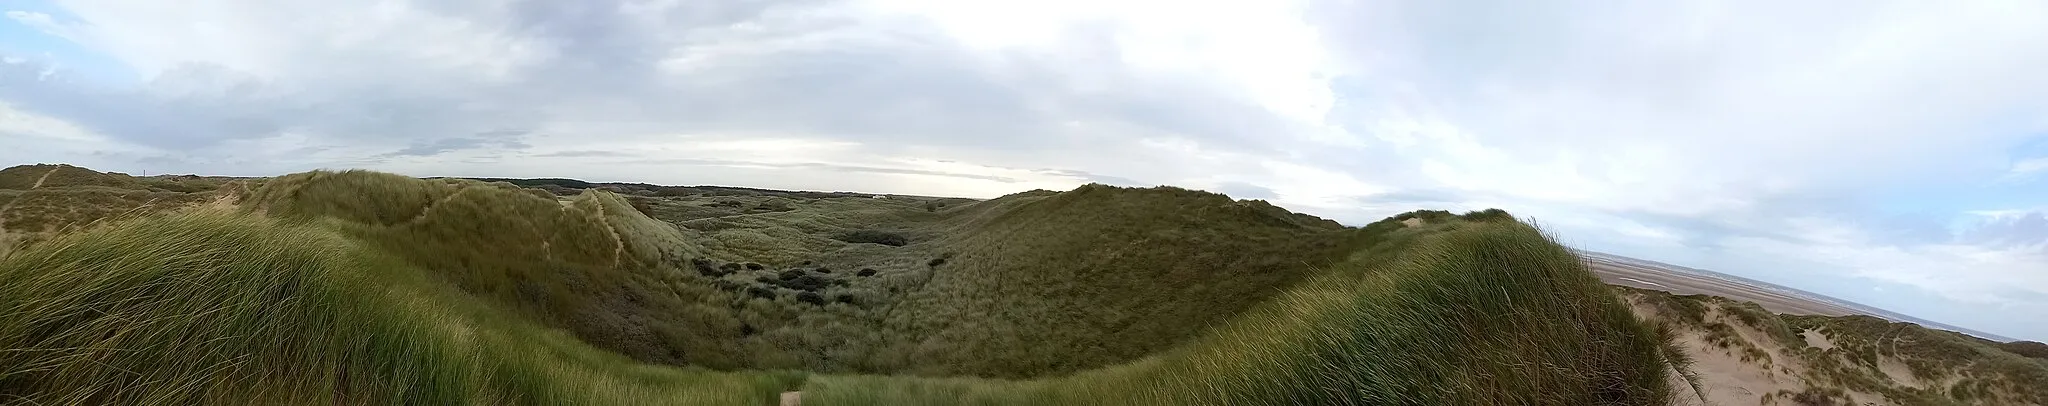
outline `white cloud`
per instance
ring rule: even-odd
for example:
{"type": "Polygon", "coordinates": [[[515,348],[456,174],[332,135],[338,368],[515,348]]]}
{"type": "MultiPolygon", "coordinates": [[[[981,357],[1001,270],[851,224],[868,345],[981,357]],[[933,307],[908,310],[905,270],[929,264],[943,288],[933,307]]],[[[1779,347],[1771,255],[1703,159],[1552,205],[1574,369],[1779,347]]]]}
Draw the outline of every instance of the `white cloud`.
{"type": "Polygon", "coordinates": [[[2010,175],[2017,176],[2031,175],[2043,171],[2048,171],[2048,157],[2037,157],[2018,161],[2013,163],[2009,171],[2010,175]]]}
{"type": "Polygon", "coordinates": [[[1882,242],[1849,226],[1829,221],[1802,221],[1802,227],[1787,231],[1809,237],[1803,241],[1789,241],[1750,237],[1731,238],[1721,244],[1740,252],[1751,252],[1788,257],[1800,257],[1837,267],[1833,269],[1809,270],[1799,272],[1846,272],[1850,275],[1900,283],[1933,291],[1953,301],[2001,306],[2014,306],[2048,311],[2048,305],[2038,298],[2048,297],[2048,272],[2042,272],[2042,264],[2048,264],[2048,233],[2038,234],[2030,241],[1993,245],[1971,244],[1958,242],[1917,245],[1899,245],[1882,242]]]}
{"type": "Polygon", "coordinates": [[[49,14],[37,12],[11,10],[4,13],[6,17],[25,26],[35,29],[49,35],[76,41],[76,34],[68,27],[55,21],[49,14]]]}
{"type": "Polygon", "coordinates": [[[0,136],[12,138],[23,137],[46,138],[88,144],[108,142],[104,137],[67,121],[29,112],[22,111],[9,104],[4,100],[0,100],[0,136]]]}

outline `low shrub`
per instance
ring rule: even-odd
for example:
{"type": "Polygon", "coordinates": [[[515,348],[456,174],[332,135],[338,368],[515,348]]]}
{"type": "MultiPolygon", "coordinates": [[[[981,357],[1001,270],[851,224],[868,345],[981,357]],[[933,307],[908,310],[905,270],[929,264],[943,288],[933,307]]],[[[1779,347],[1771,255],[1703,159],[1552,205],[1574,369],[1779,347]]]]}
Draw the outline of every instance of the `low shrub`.
{"type": "Polygon", "coordinates": [[[845,233],[834,236],[834,239],[850,243],[868,243],[899,247],[909,244],[909,239],[900,233],[885,231],[864,229],[845,233]]]}

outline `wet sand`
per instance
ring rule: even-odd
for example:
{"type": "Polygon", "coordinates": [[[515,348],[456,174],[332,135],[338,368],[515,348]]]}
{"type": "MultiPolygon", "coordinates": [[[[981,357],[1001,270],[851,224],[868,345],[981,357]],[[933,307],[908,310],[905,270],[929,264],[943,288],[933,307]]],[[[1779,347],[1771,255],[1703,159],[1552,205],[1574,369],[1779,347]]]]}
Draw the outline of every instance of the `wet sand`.
{"type": "Polygon", "coordinates": [[[1594,274],[1608,284],[1663,291],[1681,295],[1704,294],[1757,303],[1768,310],[1779,313],[1811,315],[1838,316],[1868,313],[1850,308],[1742,282],[1713,278],[1681,271],[1636,264],[1621,263],[1588,257],[1586,263],[1594,274]]]}

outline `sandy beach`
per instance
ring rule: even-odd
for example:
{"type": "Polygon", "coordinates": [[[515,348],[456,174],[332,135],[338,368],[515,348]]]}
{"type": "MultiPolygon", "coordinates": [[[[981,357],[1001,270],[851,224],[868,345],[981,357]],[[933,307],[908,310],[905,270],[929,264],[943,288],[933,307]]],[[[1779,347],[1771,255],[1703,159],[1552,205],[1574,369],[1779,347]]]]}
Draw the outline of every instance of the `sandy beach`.
{"type": "Polygon", "coordinates": [[[1706,294],[1737,300],[1756,302],[1768,310],[1779,313],[1834,316],[1841,316],[1867,313],[1834,304],[1775,291],[1762,287],[1739,282],[1712,278],[1680,271],[1648,266],[1613,262],[1589,257],[1586,262],[1592,272],[1608,284],[1672,292],[1676,294],[1706,294]]]}

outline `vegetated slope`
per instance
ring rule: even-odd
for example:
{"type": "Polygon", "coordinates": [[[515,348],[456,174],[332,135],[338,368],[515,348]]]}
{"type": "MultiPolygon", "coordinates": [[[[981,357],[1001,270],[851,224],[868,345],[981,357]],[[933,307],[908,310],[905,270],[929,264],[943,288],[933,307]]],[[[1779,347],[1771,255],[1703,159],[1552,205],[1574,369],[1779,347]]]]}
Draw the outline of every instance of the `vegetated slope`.
{"type": "Polygon", "coordinates": [[[40,187],[99,186],[119,188],[139,188],[141,184],[128,175],[103,173],[84,168],[61,164],[36,164],[11,167],[0,171],[0,189],[26,190],[40,187]]]}
{"type": "Polygon", "coordinates": [[[1956,333],[1858,315],[1841,317],[1774,314],[1753,303],[1702,295],[1674,295],[1660,291],[1619,287],[1642,314],[1679,327],[1682,345],[1699,362],[1694,369],[1701,374],[1708,398],[1728,404],[2048,405],[2048,363],[2000,349],[2005,345],[1956,333]]]}
{"type": "Polygon", "coordinates": [[[2014,342],[1997,344],[2000,348],[2013,353],[2032,358],[2048,360],[2048,343],[2044,343],[2031,341],[2018,341],[2014,342]]]}
{"type": "Polygon", "coordinates": [[[919,405],[965,404],[1270,405],[1307,404],[1420,405],[1472,404],[1633,405],[1667,404],[1673,399],[1664,335],[1636,319],[1622,302],[1586,271],[1574,255],[1527,226],[1509,221],[1479,223],[1452,221],[1423,230],[1388,229],[1378,244],[1391,244],[1396,255],[1344,263],[1205,332],[1185,344],[1135,362],[1063,376],[1020,381],[956,378],[814,376],[805,387],[805,403],[919,405]]]}
{"type": "Polygon", "coordinates": [[[421,270],[325,227],[285,223],[223,209],[197,208],[170,215],[126,221],[52,239],[0,259],[0,324],[0,404],[764,404],[801,377],[793,374],[725,373],[647,366],[598,349],[476,300],[421,270]]]}
{"type": "Polygon", "coordinates": [[[996,377],[1026,377],[1122,363],[1163,349],[1270,296],[1337,258],[1347,230],[1333,224],[1304,225],[1262,203],[1239,202],[1222,195],[1169,187],[1138,189],[1091,185],[1053,195],[1014,196],[975,204],[1007,207],[975,218],[962,218],[927,263],[931,280],[908,292],[887,321],[901,333],[891,344],[904,349],[887,351],[907,356],[911,372],[934,375],[965,374],[996,377]]]}
{"type": "Polygon", "coordinates": [[[42,403],[201,403],[249,399],[263,403],[760,404],[802,376],[658,367],[639,362],[681,364],[725,370],[776,368],[869,373],[965,373],[1039,378],[1025,381],[860,377],[821,380],[806,404],[953,403],[963,401],[1153,404],[1449,403],[1652,404],[1665,395],[1656,335],[1638,322],[1610,317],[1612,294],[1580,291],[1590,274],[1552,262],[1555,245],[1501,213],[1435,216],[1414,226],[1391,220],[1354,230],[1250,201],[1170,188],[1130,189],[1089,186],[1070,192],[1031,192],[988,201],[765,195],[671,196],[639,201],[596,189],[566,199],[506,184],[349,171],[308,173],[226,184],[203,201],[240,201],[237,211],[211,205],[114,221],[0,256],[0,276],[43,278],[3,288],[0,315],[1,398],[42,403]],[[1070,355],[1000,335],[1014,332],[1079,348],[1070,355]],[[642,214],[693,216],[664,224],[642,214]]]}
{"type": "Polygon", "coordinates": [[[723,305],[734,298],[685,270],[702,250],[672,226],[644,217],[617,195],[595,190],[566,201],[540,197],[516,187],[463,180],[424,180],[373,172],[304,172],[270,180],[243,205],[250,210],[293,221],[322,223],[449,281],[470,293],[500,302],[550,325],[569,329],[590,343],[649,362],[734,368],[748,366],[746,351],[734,341],[742,328],[723,305]]]}
{"type": "Polygon", "coordinates": [[[210,200],[219,184],[179,178],[137,178],[117,173],[102,173],[74,166],[41,164],[18,166],[0,170],[0,255],[54,234],[79,228],[104,219],[143,215],[182,207],[210,200]]]}

